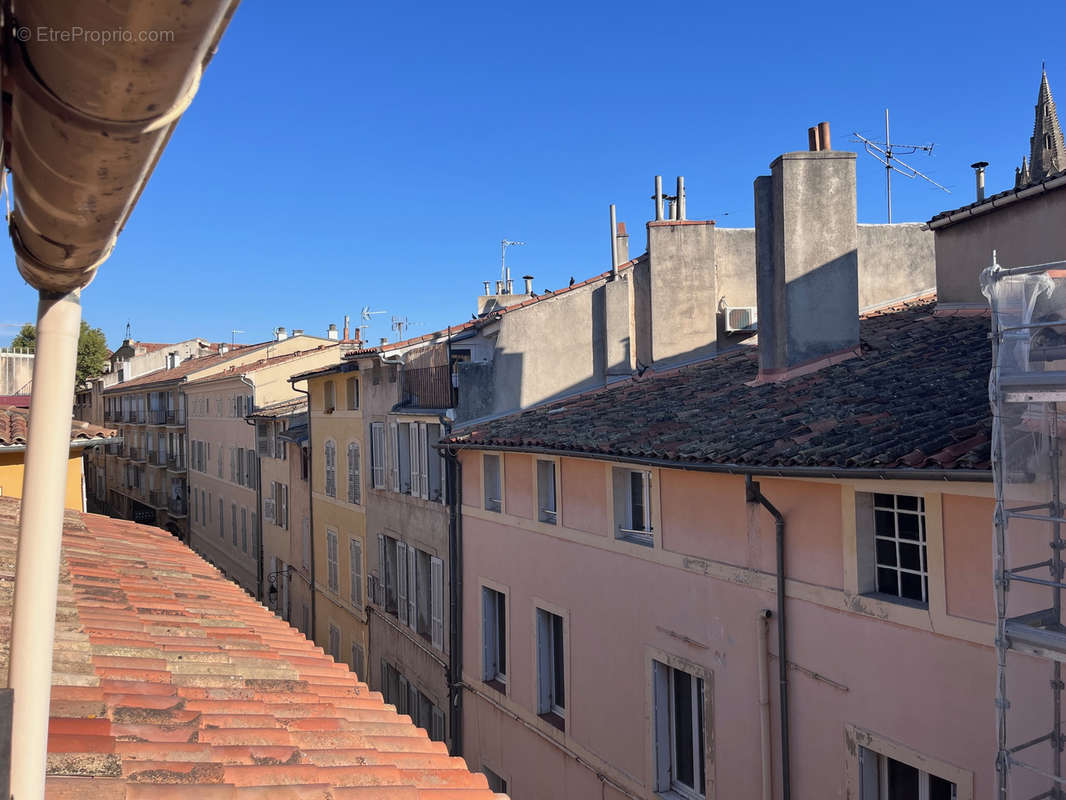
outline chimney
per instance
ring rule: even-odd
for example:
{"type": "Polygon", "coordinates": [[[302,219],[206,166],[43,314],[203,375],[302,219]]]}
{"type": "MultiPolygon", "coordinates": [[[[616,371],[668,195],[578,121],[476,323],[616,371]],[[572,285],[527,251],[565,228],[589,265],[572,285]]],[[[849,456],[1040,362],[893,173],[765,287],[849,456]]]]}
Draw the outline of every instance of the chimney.
{"type": "Polygon", "coordinates": [[[770,165],[771,175],[758,177],[754,182],[755,208],[756,281],[759,329],[760,381],[791,377],[799,367],[811,367],[825,359],[857,354],[859,342],[858,301],[858,232],[856,216],[855,153],[823,150],[784,153],[770,165]]]}
{"type": "Polygon", "coordinates": [[[524,275],[523,278],[525,285],[525,295],[531,295],[533,291],[532,283],[534,279],[532,275],[524,275]]]}
{"type": "Polygon", "coordinates": [[[491,281],[483,281],[484,287],[484,292],[485,296],[491,296],[491,281]]]}
{"type": "Polygon", "coordinates": [[[495,282],[496,286],[496,295],[503,295],[503,286],[504,282],[502,280],[498,280],[495,282]]]}
{"type": "Polygon", "coordinates": [[[344,322],[343,337],[344,341],[348,341],[350,332],[350,319],[349,315],[344,315],[344,322]]]}
{"type": "Polygon", "coordinates": [[[676,186],[676,220],[686,220],[686,200],[684,180],[684,176],[678,176],[676,186]]]}
{"type": "Polygon", "coordinates": [[[664,218],[663,203],[664,197],[662,191],[662,176],[656,175],[654,181],[654,191],[653,198],[655,202],[655,220],[661,222],[664,218]]]}
{"type": "Polygon", "coordinates": [[[614,204],[610,204],[609,209],[610,234],[611,238],[611,263],[612,277],[617,277],[618,254],[617,245],[618,245],[616,233],[616,208],[614,204]]]}
{"type": "Polygon", "coordinates": [[[615,238],[617,245],[617,252],[618,264],[623,264],[629,261],[629,238],[626,230],[626,226],[625,222],[617,222],[615,238]]]}
{"type": "Polygon", "coordinates": [[[815,126],[808,128],[808,137],[809,151],[815,152],[832,150],[831,143],[830,126],[828,122],[820,122],[815,126]]]}
{"type": "MultiPolygon", "coordinates": [[[[337,325],[332,323],[328,327],[327,334],[327,338],[331,340],[338,340],[339,337],[337,325]]],[[[347,339],[347,331],[345,331],[345,339],[347,339]]]]}
{"type": "Polygon", "coordinates": [[[275,329],[275,335],[276,341],[282,341],[288,338],[287,331],[285,327],[279,327],[275,329]]]}
{"type": "MultiPolygon", "coordinates": [[[[513,294],[513,282],[509,277],[506,281],[506,293],[509,295],[513,294]]],[[[508,271],[509,273],[509,268],[508,271]]]]}
{"type": "Polygon", "coordinates": [[[985,170],[989,164],[988,162],[980,161],[970,165],[975,170],[976,186],[976,201],[981,204],[985,199],[985,170]]]}
{"type": "Polygon", "coordinates": [[[304,330],[302,329],[293,329],[292,332],[292,337],[301,336],[304,334],[304,330]]]}
{"type": "Polygon", "coordinates": [[[381,337],[380,340],[380,345],[383,346],[387,344],[388,342],[388,337],[381,337]]]}

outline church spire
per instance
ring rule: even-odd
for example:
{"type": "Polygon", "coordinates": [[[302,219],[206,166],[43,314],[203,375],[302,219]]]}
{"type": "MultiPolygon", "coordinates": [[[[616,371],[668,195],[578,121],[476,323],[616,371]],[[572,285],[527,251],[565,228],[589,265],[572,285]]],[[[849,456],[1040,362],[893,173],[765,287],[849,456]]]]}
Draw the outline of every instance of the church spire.
{"type": "Polygon", "coordinates": [[[1066,169],[1066,148],[1054,101],[1049,86],[1046,70],[1042,70],[1042,75],[1038,99],[1035,109],[1034,131],[1030,141],[1029,171],[1032,183],[1045,180],[1048,176],[1066,169]]]}

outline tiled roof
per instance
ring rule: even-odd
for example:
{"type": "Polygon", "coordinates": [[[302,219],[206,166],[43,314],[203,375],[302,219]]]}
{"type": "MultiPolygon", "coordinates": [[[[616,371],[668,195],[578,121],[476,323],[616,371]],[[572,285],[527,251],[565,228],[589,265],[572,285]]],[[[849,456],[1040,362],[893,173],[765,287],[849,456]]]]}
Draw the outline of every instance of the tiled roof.
{"type": "MultiPolygon", "coordinates": [[[[48,795],[63,798],[234,800],[286,798],[293,800],[486,799],[495,797],[485,779],[395,711],[342,664],[338,664],[164,530],[104,517],[66,512],[53,669],[48,765],[48,795]]],[[[2,497],[0,511],[0,678],[6,678],[18,501],[2,497]]]]}
{"type": "Polygon", "coordinates": [[[1041,189],[1053,190],[1062,186],[1044,187],[1044,184],[1066,177],[1066,169],[1048,176],[1042,181],[1037,181],[1021,187],[1013,187],[993,195],[987,196],[981,201],[976,201],[957,208],[944,211],[937,214],[928,221],[929,225],[935,227],[944,227],[952,222],[948,218],[967,212],[981,213],[993,210],[997,206],[1003,205],[1005,200],[1012,202],[1022,196],[1039,194],[1041,189]]]}
{"type": "Polygon", "coordinates": [[[291,361],[332,348],[338,348],[337,343],[332,343],[310,348],[306,350],[298,351],[262,359],[250,363],[233,365],[225,368],[221,371],[205,377],[190,381],[188,385],[195,385],[214,381],[239,375],[245,375],[291,361]]]}
{"type": "Polygon", "coordinates": [[[306,413],[308,405],[306,397],[301,397],[293,399],[286,400],[263,407],[255,411],[248,416],[255,418],[274,418],[306,413]]]}
{"type": "Polygon", "coordinates": [[[750,385],[759,374],[756,348],[742,347],[697,364],[641,378],[459,430],[451,440],[460,445],[544,450],[625,459],[639,459],[739,469],[805,467],[853,469],[940,469],[980,471],[983,480],[989,470],[991,417],[986,387],[991,362],[987,315],[936,315],[934,301],[924,299],[863,316],[860,326],[862,355],[789,380],[750,385]]]}
{"type": "MultiPolygon", "coordinates": [[[[28,408],[0,405],[0,447],[24,446],[28,443],[29,412],[28,408]]],[[[71,420],[71,441],[76,444],[80,440],[88,440],[102,438],[112,438],[118,436],[118,430],[95,425],[79,420],[71,420]]]]}
{"type": "Polygon", "coordinates": [[[180,363],[177,367],[160,369],[117,384],[104,390],[105,394],[121,393],[134,387],[163,383],[181,379],[191,373],[220,364],[247,353],[251,349],[261,348],[271,345],[273,340],[252,345],[238,345],[224,354],[215,354],[187,359],[180,363]]]}

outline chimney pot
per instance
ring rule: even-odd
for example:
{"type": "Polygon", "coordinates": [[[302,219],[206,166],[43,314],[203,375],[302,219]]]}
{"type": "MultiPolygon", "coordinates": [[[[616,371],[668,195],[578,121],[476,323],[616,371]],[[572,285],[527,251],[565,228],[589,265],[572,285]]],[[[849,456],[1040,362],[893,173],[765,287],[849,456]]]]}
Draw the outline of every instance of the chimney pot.
{"type": "Polygon", "coordinates": [[[831,142],[830,123],[827,121],[819,122],[817,127],[820,150],[827,151],[832,149],[831,142]]]}
{"type": "Polygon", "coordinates": [[[386,345],[388,342],[388,337],[381,337],[380,340],[380,345],[386,345]]]}
{"type": "MultiPolygon", "coordinates": [[[[337,326],[336,324],[330,323],[328,329],[327,334],[327,338],[333,340],[337,340],[339,337],[337,326]]],[[[344,337],[347,338],[347,336],[344,337]]]]}
{"type": "Polygon", "coordinates": [[[676,188],[676,219],[681,220],[686,220],[686,204],[685,181],[684,176],[678,176],[676,188]]]}
{"type": "Polygon", "coordinates": [[[532,275],[524,275],[523,279],[525,283],[525,294],[529,295],[532,294],[533,289],[532,285],[533,279],[534,279],[532,275]]]}
{"type": "Polygon", "coordinates": [[[985,198],[985,170],[989,162],[979,161],[970,165],[975,170],[976,186],[976,195],[978,203],[983,202],[985,198]]]}
{"type": "Polygon", "coordinates": [[[496,295],[503,295],[503,280],[498,280],[495,282],[496,288],[496,295]]]}
{"type": "Polygon", "coordinates": [[[293,329],[292,334],[292,336],[300,336],[304,334],[304,330],[302,329],[293,329]]]}
{"type": "Polygon", "coordinates": [[[491,296],[491,281],[483,281],[484,287],[485,296],[491,296]]]}
{"type": "Polygon", "coordinates": [[[344,322],[343,337],[345,341],[349,341],[350,327],[350,319],[349,315],[344,315],[344,322]]]}
{"type": "Polygon", "coordinates": [[[277,341],[281,341],[288,338],[286,327],[280,326],[275,330],[275,336],[277,341]]]}

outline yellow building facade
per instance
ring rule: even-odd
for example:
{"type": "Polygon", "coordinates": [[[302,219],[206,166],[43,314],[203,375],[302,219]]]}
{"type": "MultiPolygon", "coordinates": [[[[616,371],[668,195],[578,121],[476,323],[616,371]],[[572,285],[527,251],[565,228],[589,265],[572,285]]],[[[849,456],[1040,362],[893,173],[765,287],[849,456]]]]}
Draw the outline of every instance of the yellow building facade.
{"type": "MultiPolygon", "coordinates": [[[[0,496],[21,498],[24,475],[24,452],[9,452],[4,448],[0,448],[0,496]]],[[[83,496],[83,461],[81,448],[72,449],[68,459],[67,475],[64,499],[65,508],[84,511],[83,496]]]]}
{"type": "Polygon", "coordinates": [[[366,679],[368,643],[367,629],[366,564],[367,551],[364,478],[369,459],[360,400],[361,393],[360,376],[356,362],[347,362],[327,369],[298,376],[307,378],[309,396],[312,550],[315,595],[314,640],[337,660],[349,664],[361,679],[366,679]]]}

